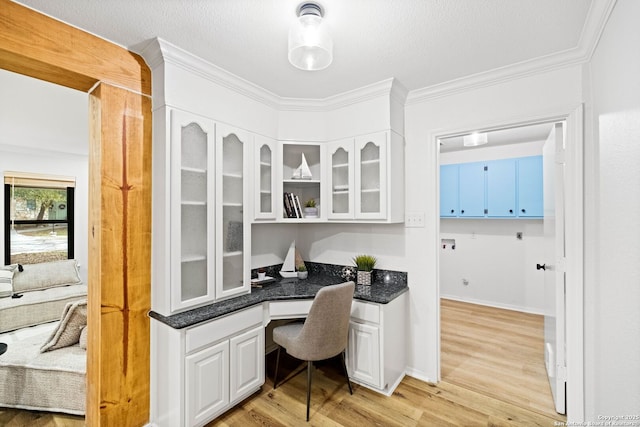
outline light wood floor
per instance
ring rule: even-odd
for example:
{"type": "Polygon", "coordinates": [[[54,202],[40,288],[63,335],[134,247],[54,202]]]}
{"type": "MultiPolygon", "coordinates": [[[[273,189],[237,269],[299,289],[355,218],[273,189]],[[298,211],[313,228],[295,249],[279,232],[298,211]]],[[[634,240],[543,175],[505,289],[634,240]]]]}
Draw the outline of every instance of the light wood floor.
{"type": "MultiPolygon", "coordinates": [[[[411,377],[405,377],[392,396],[388,398],[354,383],[354,394],[350,396],[338,364],[332,361],[319,364],[314,374],[309,425],[352,426],[554,426],[554,422],[567,420],[554,412],[544,368],[542,348],[542,317],[538,316],[443,300],[441,314],[442,339],[441,345],[442,381],[437,385],[431,385],[411,377]]],[[[274,391],[272,385],[274,358],[272,354],[267,357],[267,380],[261,390],[207,426],[305,426],[306,396],[306,376],[304,372],[290,378],[274,391]]],[[[0,409],[0,426],[56,426],[73,427],[83,425],[82,418],[0,409]]],[[[297,361],[285,358],[282,362],[282,375],[296,371],[297,361]]]]}

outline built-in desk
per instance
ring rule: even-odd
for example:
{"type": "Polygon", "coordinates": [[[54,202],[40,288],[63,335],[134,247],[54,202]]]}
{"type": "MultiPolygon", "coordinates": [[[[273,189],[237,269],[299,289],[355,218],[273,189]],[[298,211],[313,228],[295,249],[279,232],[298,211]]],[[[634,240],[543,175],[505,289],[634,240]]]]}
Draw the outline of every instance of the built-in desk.
{"type": "MultiPolygon", "coordinates": [[[[238,297],[167,317],[151,311],[152,352],[151,356],[152,382],[151,422],[159,426],[200,426],[209,422],[259,389],[264,382],[265,328],[272,320],[305,317],[318,290],[324,286],[340,283],[333,278],[319,275],[305,280],[286,279],[252,290],[251,294],[238,297]]],[[[405,371],[405,339],[408,290],[406,283],[388,283],[375,283],[371,286],[356,286],[352,308],[346,361],[350,377],[353,381],[389,396],[401,380],[405,371]]]]}

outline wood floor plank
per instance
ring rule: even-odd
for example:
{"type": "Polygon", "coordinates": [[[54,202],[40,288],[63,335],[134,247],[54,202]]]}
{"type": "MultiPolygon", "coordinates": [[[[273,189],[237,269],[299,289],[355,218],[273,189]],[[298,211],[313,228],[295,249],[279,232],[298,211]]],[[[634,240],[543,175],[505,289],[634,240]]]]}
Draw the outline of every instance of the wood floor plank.
{"type": "MultiPolygon", "coordinates": [[[[553,426],[557,422],[566,422],[566,417],[555,413],[544,367],[543,354],[542,317],[538,316],[447,300],[443,300],[441,306],[441,355],[442,381],[435,386],[406,375],[390,398],[353,383],[354,394],[350,396],[340,365],[337,360],[318,363],[314,371],[309,426],[338,427],[399,426],[403,427],[478,426],[512,427],[529,426],[553,426]]],[[[261,390],[212,422],[208,426],[237,427],[292,427],[306,425],[306,371],[290,377],[302,364],[287,356],[281,359],[281,378],[289,377],[274,390],[272,381],[275,362],[275,353],[266,357],[267,379],[261,390]]],[[[73,427],[83,425],[82,417],[70,417],[68,424],[64,414],[33,413],[29,411],[7,410],[0,408],[0,425],[4,426],[73,427]]]]}

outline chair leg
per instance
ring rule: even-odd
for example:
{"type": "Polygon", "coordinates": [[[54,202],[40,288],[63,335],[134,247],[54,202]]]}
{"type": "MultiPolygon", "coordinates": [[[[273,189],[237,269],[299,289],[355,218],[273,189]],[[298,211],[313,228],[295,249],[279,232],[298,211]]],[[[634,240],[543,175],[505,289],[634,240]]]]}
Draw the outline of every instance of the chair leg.
{"type": "Polygon", "coordinates": [[[312,376],[313,364],[311,361],[307,361],[307,408],[306,419],[307,423],[309,421],[310,401],[311,386],[312,380],[312,376]]]}
{"type": "Polygon", "coordinates": [[[341,358],[343,370],[346,378],[349,390],[351,395],[353,394],[352,389],[352,388],[348,374],[348,372],[346,366],[345,357],[345,353],[344,350],[341,354],[341,358]]]}
{"type": "Polygon", "coordinates": [[[277,378],[279,363],[281,347],[282,346],[278,346],[276,364],[274,376],[274,380],[273,389],[276,389],[277,383],[277,378]]]}

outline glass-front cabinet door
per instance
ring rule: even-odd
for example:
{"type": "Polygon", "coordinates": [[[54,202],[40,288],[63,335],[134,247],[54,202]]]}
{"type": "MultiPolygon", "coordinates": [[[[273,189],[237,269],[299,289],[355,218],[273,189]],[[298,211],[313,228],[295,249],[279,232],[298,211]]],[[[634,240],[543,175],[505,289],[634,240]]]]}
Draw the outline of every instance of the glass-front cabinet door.
{"type": "Polygon", "coordinates": [[[216,191],[216,249],[218,261],[216,274],[216,299],[225,298],[247,292],[250,288],[250,277],[249,273],[250,257],[250,227],[243,227],[247,222],[248,191],[246,167],[248,147],[250,146],[249,134],[223,125],[218,124],[216,130],[216,170],[217,174],[216,191]]]}
{"type": "Polygon", "coordinates": [[[328,180],[329,202],[328,219],[350,219],[354,218],[354,146],[353,138],[329,143],[328,148],[329,163],[328,180]]]}
{"type": "Polygon", "coordinates": [[[213,240],[207,237],[213,232],[215,210],[213,202],[214,172],[214,122],[184,112],[173,110],[171,114],[171,199],[171,255],[172,261],[171,276],[171,311],[176,311],[213,301],[215,297],[214,278],[215,265],[213,240]]]}
{"type": "Polygon", "coordinates": [[[356,181],[355,204],[355,212],[356,218],[369,219],[384,219],[386,215],[386,194],[387,190],[386,179],[386,172],[387,133],[377,133],[369,135],[357,137],[355,141],[356,166],[355,177],[356,181]]]}
{"type": "Polygon", "coordinates": [[[268,138],[256,135],[254,145],[255,180],[254,219],[276,219],[274,190],[276,185],[274,162],[276,158],[276,142],[268,138]]]}

